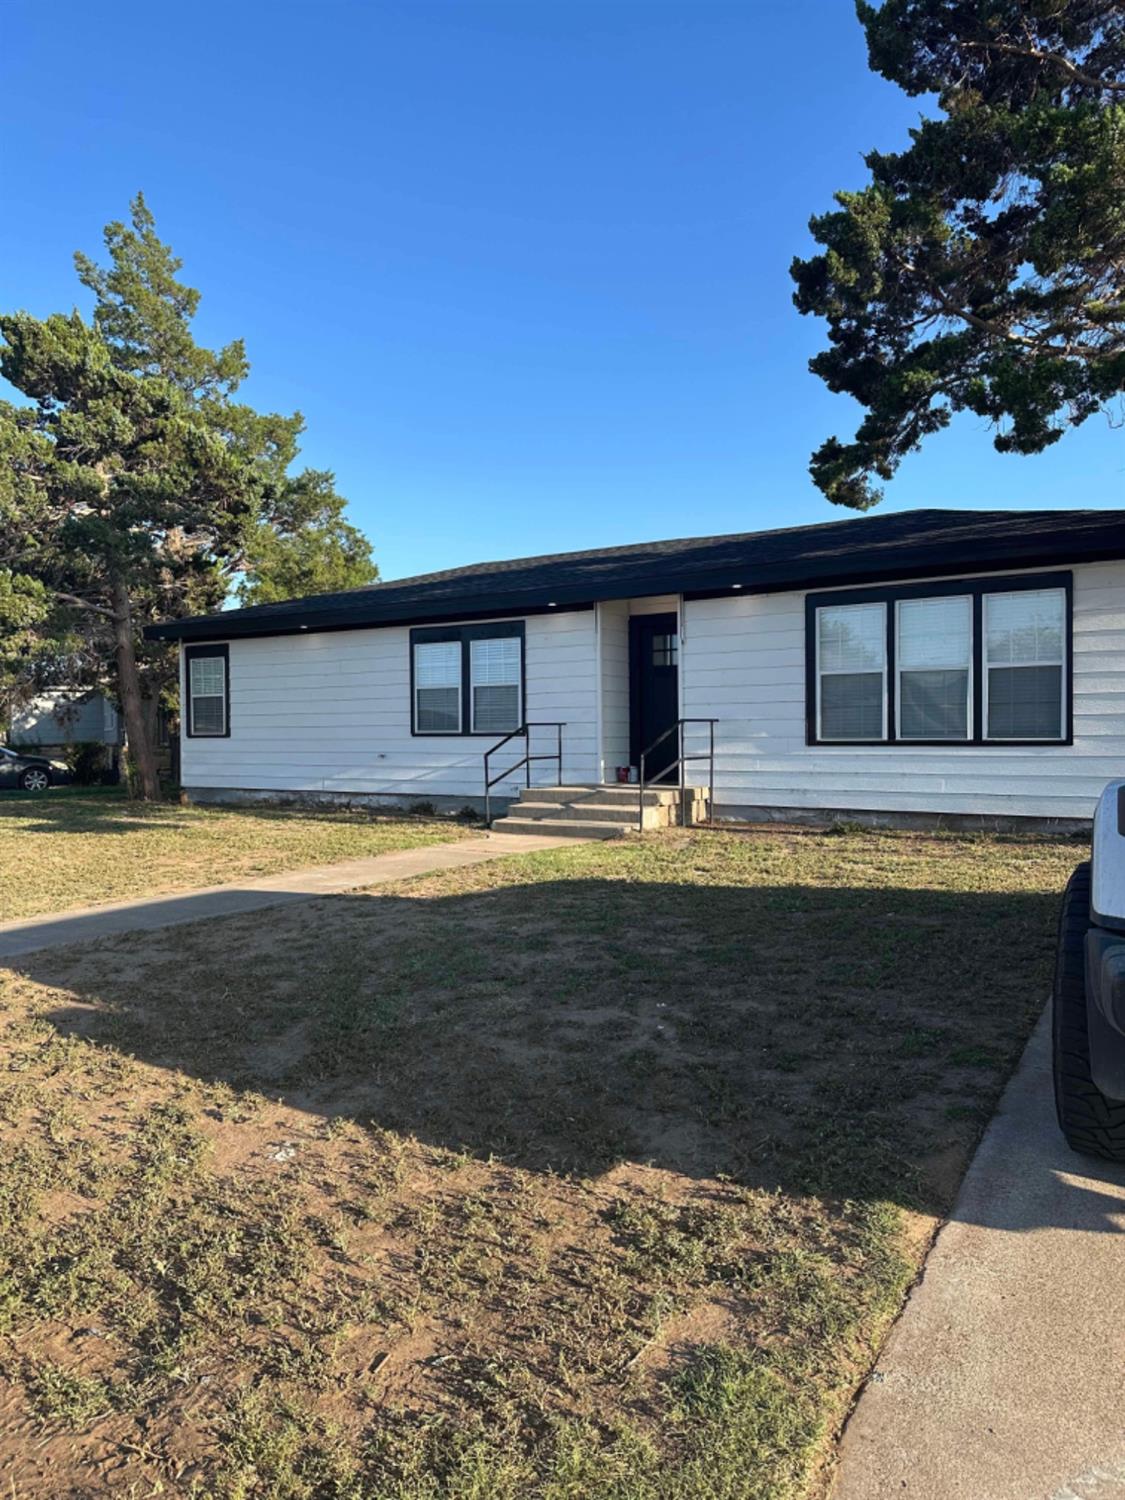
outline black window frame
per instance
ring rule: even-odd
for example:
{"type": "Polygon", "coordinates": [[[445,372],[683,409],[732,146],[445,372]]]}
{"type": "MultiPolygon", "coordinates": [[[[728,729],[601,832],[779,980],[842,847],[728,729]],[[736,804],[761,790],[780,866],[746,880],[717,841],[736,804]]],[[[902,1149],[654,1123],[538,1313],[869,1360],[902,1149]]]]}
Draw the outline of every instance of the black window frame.
{"type": "Polygon", "coordinates": [[[990,576],[838,590],[805,595],[806,709],[806,745],[850,749],[867,746],[916,748],[970,749],[993,748],[1050,748],[1073,745],[1073,573],[1069,571],[1015,576],[990,576]],[[1065,675],[1062,734],[1059,738],[1003,739],[987,737],[984,719],[984,669],[983,602],[985,595],[1055,589],[1065,593],[1063,667],[1065,675]],[[972,714],[971,735],[963,739],[898,738],[898,699],[896,605],[901,600],[969,596],[972,610],[971,693],[972,714]],[[886,734],[881,738],[833,739],[818,735],[819,679],[817,669],[817,611],[825,607],[878,603],[885,605],[886,734]]]}
{"type": "Polygon", "coordinates": [[[518,638],[520,645],[520,723],[517,730],[526,722],[526,633],[523,619],[487,623],[411,628],[409,639],[410,719],[412,737],[433,738],[448,740],[464,737],[496,739],[503,737],[503,732],[494,730],[476,730],[472,729],[471,676],[471,644],[474,640],[518,638]],[[415,649],[418,644],[458,642],[461,648],[461,725],[457,731],[421,730],[417,727],[417,703],[415,687],[415,649]]]}
{"type": "Polygon", "coordinates": [[[210,739],[229,738],[231,731],[229,650],[226,644],[201,644],[184,647],[184,702],[186,710],[183,717],[184,732],[187,738],[203,738],[210,739]],[[194,725],[194,701],[191,689],[191,661],[201,658],[219,658],[223,659],[224,697],[224,729],[220,734],[208,731],[197,732],[194,725]]]}

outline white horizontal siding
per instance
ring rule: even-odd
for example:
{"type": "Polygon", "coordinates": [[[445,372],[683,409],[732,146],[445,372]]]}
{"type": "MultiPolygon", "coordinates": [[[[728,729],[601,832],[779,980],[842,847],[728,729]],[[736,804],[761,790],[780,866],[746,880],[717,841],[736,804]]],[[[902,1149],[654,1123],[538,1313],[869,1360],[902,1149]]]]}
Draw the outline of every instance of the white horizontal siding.
{"type": "Polygon", "coordinates": [[[627,601],[629,615],[640,615],[656,613],[673,613],[678,611],[680,601],[678,595],[670,594],[669,595],[635,598],[627,601]]]}
{"type": "Polygon", "coordinates": [[[631,760],[630,669],[631,636],[630,617],[657,614],[679,614],[680,600],[679,595],[663,595],[604,602],[598,605],[601,703],[601,776],[604,781],[616,781],[617,768],[629,765],[631,760]]]}
{"type": "MultiPolygon", "coordinates": [[[[383,793],[426,799],[438,796],[481,796],[484,752],[503,736],[418,737],[411,733],[409,628],[383,628],[230,642],[231,734],[225,739],[183,738],[182,780],[185,787],[383,793]]],[[[564,779],[587,783],[597,775],[595,612],[589,610],[530,617],[525,622],[526,719],[563,721],[564,779]]],[[[514,741],[494,758],[494,771],[519,760],[525,751],[522,742],[514,741]]],[[[533,750],[554,750],[554,732],[536,734],[533,750]]],[[[544,761],[534,769],[533,780],[553,780],[554,766],[544,761]]],[[[515,789],[515,782],[496,787],[498,794],[515,789]]]]}
{"type": "Polygon", "coordinates": [[[682,662],[684,714],[717,718],[716,800],[719,805],[1074,817],[1089,817],[1102,786],[1125,766],[1125,562],[1074,566],[1073,659],[1074,746],[888,747],[818,747],[805,744],[804,592],[688,601],[682,662]]]}
{"type": "MultiPolygon", "coordinates": [[[[719,805],[1088,817],[1103,784],[1125,766],[1125,562],[1074,567],[1073,692],[1075,743],[1072,747],[811,747],[805,744],[804,593],[757,595],[689,602],[684,606],[681,681],[684,715],[717,718],[717,791],[719,805]]],[[[183,740],[183,778],[185,786],[397,794],[417,798],[480,795],[483,752],[495,740],[477,737],[418,737],[411,734],[409,629],[392,627],[230,643],[231,737],[183,740]]],[[[678,599],[612,601],[593,610],[533,616],[526,621],[526,718],[564,721],[564,780],[593,781],[629,760],[629,615],[678,608],[678,599]]],[[[705,731],[688,729],[688,750],[705,744],[705,731]]],[[[553,749],[553,734],[544,733],[534,749],[553,749]]],[[[536,779],[550,780],[554,768],[541,762],[536,779]]],[[[513,743],[509,759],[519,760],[524,747],[513,743]]]]}
{"type": "Polygon", "coordinates": [[[602,743],[601,748],[601,775],[603,780],[614,780],[617,767],[630,764],[629,680],[629,605],[627,601],[611,601],[598,606],[599,626],[602,743]]]}

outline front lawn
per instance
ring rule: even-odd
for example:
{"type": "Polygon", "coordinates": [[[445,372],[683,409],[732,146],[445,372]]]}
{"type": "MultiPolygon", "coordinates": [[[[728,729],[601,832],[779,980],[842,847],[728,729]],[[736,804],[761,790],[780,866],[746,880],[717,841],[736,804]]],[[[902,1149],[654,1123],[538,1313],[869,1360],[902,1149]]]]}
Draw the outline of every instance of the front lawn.
{"type": "Polygon", "coordinates": [[[0,1486],[22,1497],[165,1494],[238,1500],[783,1500],[821,1486],[834,1432],[911,1280],[1047,993],[1059,892],[1082,850],[1074,842],[776,830],[746,835],[691,833],[553,850],[379,890],[29,957],[0,990],[0,1112],[7,1139],[0,1170],[0,1486]]]}
{"type": "Polygon", "coordinates": [[[67,908],[172,892],[455,839],[464,835],[464,824],[388,814],[302,812],[263,808],[244,809],[133,803],[120,794],[97,792],[84,795],[64,789],[41,797],[0,797],[0,921],[60,911],[67,908]]]}

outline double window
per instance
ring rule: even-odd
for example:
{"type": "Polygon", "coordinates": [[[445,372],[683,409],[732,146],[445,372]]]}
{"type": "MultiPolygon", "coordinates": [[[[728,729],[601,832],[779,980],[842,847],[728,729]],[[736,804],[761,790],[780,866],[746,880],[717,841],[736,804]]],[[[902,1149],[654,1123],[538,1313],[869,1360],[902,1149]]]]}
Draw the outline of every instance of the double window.
{"type": "Polygon", "coordinates": [[[979,580],[807,596],[809,743],[919,743],[923,744],[1064,743],[1070,739],[1069,672],[1071,575],[1040,575],[1032,578],[979,580]]]}
{"type": "Polygon", "coordinates": [[[411,632],[413,730],[416,735],[464,734],[501,735],[520,728],[523,722],[523,621],[452,627],[419,628],[411,632]]]}
{"type": "Polygon", "coordinates": [[[186,734],[190,737],[229,737],[229,666],[227,645],[216,646],[192,646],[185,649],[186,734]]]}

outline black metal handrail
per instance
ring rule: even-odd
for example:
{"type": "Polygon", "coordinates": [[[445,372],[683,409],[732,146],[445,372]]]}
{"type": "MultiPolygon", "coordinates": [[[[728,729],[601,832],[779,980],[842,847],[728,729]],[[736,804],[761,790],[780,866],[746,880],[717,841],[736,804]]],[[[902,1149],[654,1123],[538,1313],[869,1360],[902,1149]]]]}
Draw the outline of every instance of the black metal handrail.
{"type": "Polygon", "coordinates": [[[491,787],[525,767],[526,787],[531,787],[531,765],[533,761],[554,760],[557,764],[557,785],[562,786],[562,730],[565,726],[565,721],[534,721],[525,723],[491,747],[484,755],[484,794],[486,827],[491,827],[491,787]],[[521,737],[527,742],[527,752],[522,759],[490,779],[490,758],[511,741],[521,737]],[[556,729],[556,748],[553,752],[531,755],[530,729],[556,729]]]}
{"type": "Polygon", "coordinates": [[[638,774],[638,831],[643,831],[646,782],[645,766],[646,758],[671,735],[676,734],[679,753],[672,762],[653,777],[647,785],[655,785],[672,770],[677,771],[676,789],[680,791],[681,823],[686,825],[685,768],[688,761],[708,760],[709,764],[708,782],[707,827],[713,826],[714,788],[715,725],[719,720],[712,718],[681,718],[655,738],[642,752],[639,758],[638,774]],[[707,724],[709,733],[709,745],[706,751],[687,753],[685,749],[684,732],[686,725],[707,724]]]}

